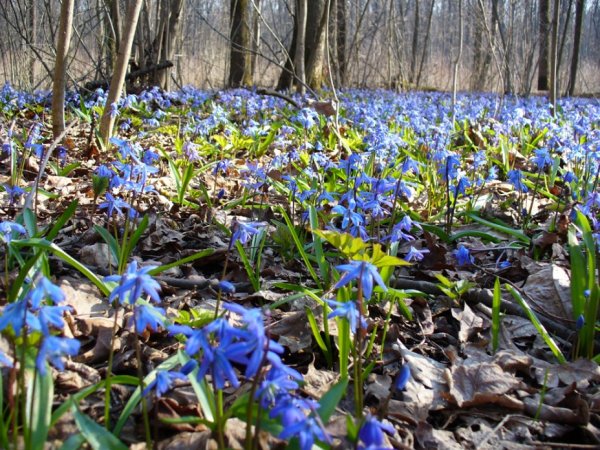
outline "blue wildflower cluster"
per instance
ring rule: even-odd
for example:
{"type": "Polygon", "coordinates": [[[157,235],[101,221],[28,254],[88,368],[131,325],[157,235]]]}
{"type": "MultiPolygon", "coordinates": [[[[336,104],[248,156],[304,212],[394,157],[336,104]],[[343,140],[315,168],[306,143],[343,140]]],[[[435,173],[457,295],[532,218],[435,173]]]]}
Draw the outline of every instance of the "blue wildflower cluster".
{"type": "MultiPolygon", "coordinates": [[[[0,332],[19,338],[27,339],[33,341],[35,335],[39,336],[37,343],[37,355],[35,361],[36,368],[43,375],[47,373],[47,361],[60,370],[64,370],[64,364],[63,359],[68,356],[75,356],[79,352],[80,344],[78,340],[60,336],[65,325],[63,315],[72,308],[60,304],[65,301],[65,296],[61,289],[44,276],[40,274],[35,277],[33,281],[25,286],[24,292],[19,299],[5,306],[0,317],[0,332]]],[[[9,359],[3,354],[1,359],[5,364],[12,365],[9,359]]]]}

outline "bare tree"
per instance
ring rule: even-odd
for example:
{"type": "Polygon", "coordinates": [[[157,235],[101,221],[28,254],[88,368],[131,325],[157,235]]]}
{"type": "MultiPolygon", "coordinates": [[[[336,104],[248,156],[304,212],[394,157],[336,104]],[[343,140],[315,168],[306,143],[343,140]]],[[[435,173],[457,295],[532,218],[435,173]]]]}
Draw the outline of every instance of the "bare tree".
{"type": "Polygon", "coordinates": [[[298,90],[301,94],[304,94],[306,90],[305,54],[306,54],[306,32],[308,8],[308,4],[307,0],[297,0],[297,13],[296,21],[297,29],[295,38],[294,61],[296,76],[299,82],[297,86],[298,90]]]}
{"type": "Polygon", "coordinates": [[[114,108],[121,94],[125,79],[129,60],[131,53],[133,42],[142,5],[144,0],[133,0],[130,4],[127,12],[126,21],[124,24],[124,34],[121,41],[113,74],[100,126],[100,136],[104,144],[108,144],[109,139],[112,135],[115,119],[114,108]]]}
{"type": "Polygon", "coordinates": [[[583,16],[585,8],[585,0],[576,0],[575,24],[574,29],[573,52],[571,60],[569,80],[567,91],[569,96],[574,96],[575,90],[580,52],[580,46],[583,24],[583,16]]]}
{"type": "Polygon", "coordinates": [[[538,67],[538,78],[537,89],[543,91],[549,89],[549,47],[549,33],[550,15],[549,0],[539,0],[539,37],[540,55],[538,67]]]}
{"type": "Polygon", "coordinates": [[[54,71],[53,85],[52,106],[53,135],[55,139],[62,134],[65,128],[64,108],[66,85],[66,60],[69,49],[73,26],[74,0],[63,0],[61,7],[60,20],[60,26],[58,36],[56,59],[54,71]]]}
{"type": "Polygon", "coordinates": [[[329,0],[311,0],[310,7],[307,12],[307,18],[306,37],[307,41],[306,70],[306,77],[308,85],[313,89],[320,89],[324,82],[325,56],[326,28],[328,25],[328,4],[329,0]],[[310,15],[310,20],[307,19],[310,15]]]}
{"type": "Polygon", "coordinates": [[[242,85],[252,85],[251,59],[249,51],[251,43],[249,7],[248,0],[231,0],[231,22],[230,35],[231,45],[230,60],[229,79],[228,83],[230,87],[238,87],[242,85]]]}
{"type": "Polygon", "coordinates": [[[458,24],[459,40],[457,53],[453,63],[453,71],[452,94],[452,121],[454,124],[456,111],[456,100],[458,81],[458,73],[462,55],[463,51],[463,37],[464,33],[463,20],[463,5],[462,0],[458,0],[458,24]]]}
{"type": "Polygon", "coordinates": [[[552,112],[554,116],[556,110],[556,105],[558,86],[558,35],[559,29],[560,7],[560,0],[554,0],[552,23],[551,55],[550,74],[550,101],[553,106],[552,112]]]}

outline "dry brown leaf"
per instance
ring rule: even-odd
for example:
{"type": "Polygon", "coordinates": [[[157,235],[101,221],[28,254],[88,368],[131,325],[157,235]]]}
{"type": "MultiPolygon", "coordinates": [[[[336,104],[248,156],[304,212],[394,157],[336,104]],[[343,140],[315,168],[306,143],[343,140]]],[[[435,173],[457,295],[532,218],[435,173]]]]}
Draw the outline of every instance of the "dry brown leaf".
{"type": "Polygon", "coordinates": [[[449,387],[449,398],[460,407],[465,407],[495,403],[506,403],[506,399],[502,398],[505,394],[510,393],[522,383],[511,374],[506,372],[498,364],[484,363],[485,364],[462,365],[453,367],[446,372],[446,377],[449,387]]]}
{"type": "Polygon", "coordinates": [[[549,264],[542,267],[541,270],[533,272],[528,278],[523,290],[534,303],[531,305],[534,309],[537,307],[552,316],[560,318],[572,319],[572,311],[570,289],[570,276],[567,270],[555,264],[549,264]]]}
{"type": "Polygon", "coordinates": [[[339,378],[339,373],[334,371],[316,369],[312,363],[308,365],[308,370],[304,377],[305,384],[304,388],[308,393],[316,398],[321,398],[336,382],[339,378]]]}
{"type": "Polygon", "coordinates": [[[483,318],[475,314],[468,304],[465,303],[462,310],[458,308],[452,308],[452,316],[460,322],[460,329],[458,335],[460,342],[465,343],[469,341],[473,336],[484,328],[485,322],[483,318]]]}

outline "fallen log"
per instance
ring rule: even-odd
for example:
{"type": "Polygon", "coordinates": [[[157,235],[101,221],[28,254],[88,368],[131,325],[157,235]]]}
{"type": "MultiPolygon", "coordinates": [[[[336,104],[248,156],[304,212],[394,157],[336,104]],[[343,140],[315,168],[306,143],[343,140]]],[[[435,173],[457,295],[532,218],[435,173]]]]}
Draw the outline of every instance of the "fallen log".
{"type": "MultiPolygon", "coordinates": [[[[170,61],[167,60],[157,64],[130,72],[126,75],[125,79],[127,82],[131,82],[146,75],[155,71],[164,70],[168,68],[173,67],[174,64],[170,61]]],[[[92,91],[100,88],[108,88],[110,80],[96,80],[85,83],[85,89],[92,91]]]]}

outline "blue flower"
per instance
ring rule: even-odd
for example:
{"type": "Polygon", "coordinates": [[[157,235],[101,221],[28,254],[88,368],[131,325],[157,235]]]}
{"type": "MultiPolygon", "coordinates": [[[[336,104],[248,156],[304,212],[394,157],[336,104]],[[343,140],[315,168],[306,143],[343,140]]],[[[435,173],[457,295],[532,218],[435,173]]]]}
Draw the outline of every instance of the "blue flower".
{"type": "Polygon", "coordinates": [[[406,255],[404,259],[407,261],[420,261],[424,259],[424,255],[430,251],[427,249],[417,249],[413,246],[410,246],[409,252],[406,255]]]}
{"type": "Polygon", "coordinates": [[[326,432],[320,420],[311,415],[291,425],[285,427],[279,436],[282,439],[288,439],[292,437],[296,437],[298,438],[301,450],[311,450],[316,439],[326,443],[331,443],[331,438],[326,432]]]}
{"type": "Polygon", "coordinates": [[[28,293],[28,298],[31,305],[34,309],[38,309],[40,306],[43,300],[50,299],[55,304],[60,303],[65,300],[65,295],[61,289],[44,276],[40,276],[35,282],[35,286],[28,293]]]}
{"type": "MultiPolygon", "coordinates": [[[[123,215],[123,209],[128,210],[132,207],[126,202],[120,198],[115,197],[111,194],[107,192],[105,195],[106,201],[99,204],[98,209],[107,209],[107,215],[110,219],[112,216],[115,211],[119,217],[123,215]]],[[[113,180],[118,179],[118,177],[113,177],[113,180]]]]}
{"type": "Polygon", "coordinates": [[[26,229],[21,225],[15,222],[9,221],[2,221],[0,224],[0,240],[6,244],[10,244],[13,238],[15,233],[23,235],[27,234],[26,233],[26,229]]]}
{"type": "Polygon", "coordinates": [[[148,304],[136,304],[134,307],[134,316],[135,328],[137,333],[143,333],[148,328],[155,332],[158,328],[163,326],[165,317],[165,313],[164,309],[148,304]]]}
{"type": "Polygon", "coordinates": [[[103,278],[105,282],[118,282],[119,284],[114,288],[109,297],[109,300],[112,301],[118,297],[121,304],[128,303],[132,305],[144,294],[148,295],[151,299],[158,303],[160,302],[160,297],[158,293],[161,289],[159,283],[148,273],[157,267],[155,266],[145,266],[138,270],[137,265],[137,261],[133,260],[128,266],[125,274],[121,276],[119,275],[114,275],[103,278]]]}
{"type": "Polygon", "coordinates": [[[553,160],[550,156],[547,148],[543,148],[541,149],[537,149],[534,151],[535,155],[532,159],[532,161],[535,165],[541,172],[545,167],[553,164],[553,160]]]}
{"type": "Polygon", "coordinates": [[[19,337],[24,329],[26,321],[30,321],[32,314],[27,309],[27,303],[24,301],[18,301],[7,305],[6,305],[0,316],[0,332],[10,326],[11,326],[16,336],[19,337]]]}
{"type": "Polygon", "coordinates": [[[474,263],[474,259],[470,252],[467,248],[462,245],[460,245],[458,249],[453,252],[453,254],[456,259],[459,266],[463,266],[472,264],[474,263]]]}
{"type": "Polygon", "coordinates": [[[157,371],[155,378],[146,386],[142,393],[143,396],[147,396],[150,391],[154,390],[156,397],[160,397],[168,391],[169,391],[176,380],[186,380],[187,376],[181,372],[160,370],[161,371],[157,371]]]}
{"type": "Polygon", "coordinates": [[[373,284],[374,280],[384,291],[388,290],[376,267],[370,262],[354,260],[347,264],[336,266],[337,270],[346,272],[342,278],[336,283],[335,287],[336,289],[345,285],[354,280],[358,280],[361,286],[363,295],[365,299],[370,300],[373,289],[373,284]]]}
{"type": "Polygon", "coordinates": [[[220,280],[217,286],[222,292],[229,294],[235,293],[236,289],[234,285],[230,282],[226,280],[220,280]]]}
{"type": "Polygon", "coordinates": [[[394,384],[394,388],[398,391],[403,390],[406,386],[410,378],[411,374],[409,365],[406,362],[401,368],[397,376],[394,384]]]}
{"type": "Polygon", "coordinates": [[[350,222],[357,227],[363,223],[363,217],[359,213],[355,212],[356,202],[352,198],[348,200],[348,206],[347,208],[342,205],[338,205],[332,208],[332,212],[343,216],[341,228],[346,230],[350,222]]]}
{"type": "Polygon", "coordinates": [[[583,314],[580,314],[576,322],[576,330],[578,331],[582,329],[584,327],[585,323],[585,318],[583,314]]]}
{"type": "Polygon", "coordinates": [[[6,367],[12,368],[14,366],[12,361],[11,360],[7,355],[0,351],[0,364],[6,367]]]}
{"type": "Polygon", "coordinates": [[[65,312],[71,310],[71,306],[45,306],[40,308],[38,312],[38,317],[41,330],[44,335],[48,336],[50,332],[49,326],[53,327],[61,331],[64,327],[64,322],[63,317],[65,312]]]}
{"type": "Polygon", "coordinates": [[[523,175],[521,171],[519,170],[510,170],[507,175],[507,177],[509,180],[514,186],[517,191],[525,193],[528,192],[528,188],[523,182],[523,175]]]}
{"type": "Polygon", "coordinates": [[[231,249],[236,241],[238,241],[243,245],[247,243],[253,235],[259,233],[260,229],[264,224],[260,222],[255,222],[245,223],[234,220],[232,226],[232,234],[229,247],[231,249]]]}
{"type": "Polygon", "coordinates": [[[66,356],[75,356],[79,352],[80,342],[76,339],[53,336],[46,336],[43,340],[36,359],[36,366],[42,376],[46,374],[46,361],[48,361],[58,369],[60,370],[64,370],[63,358],[66,356]]]}
{"type": "Polygon", "coordinates": [[[354,301],[339,302],[332,300],[327,300],[327,302],[332,308],[336,308],[328,315],[328,319],[335,317],[340,317],[345,318],[348,322],[350,326],[351,331],[355,334],[358,323],[358,319],[360,318],[360,328],[367,329],[367,323],[363,316],[359,312],[357,307],[354,301]]]}
{"type": "Polygon", "coordinates": [[[4,184],[3,186],[8,195],[9,199],[9,204],[12,205],[16,202],[15,201],[19,199],[25,192],[21,187],[17,186],[11,186],[7,184],[4,184]]]}
{"type": "Polygon", "coordinates": [[[359,446],[359,448],[381,448],[384,441],[384,432],[394,435],[395,431],[391,424],[381,422],[371,415],[369,413],[365,418],[363,423],[359,431],[358,437],[364,446],[359,446]]]}

